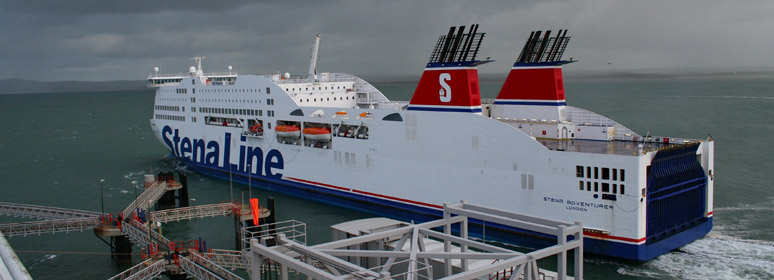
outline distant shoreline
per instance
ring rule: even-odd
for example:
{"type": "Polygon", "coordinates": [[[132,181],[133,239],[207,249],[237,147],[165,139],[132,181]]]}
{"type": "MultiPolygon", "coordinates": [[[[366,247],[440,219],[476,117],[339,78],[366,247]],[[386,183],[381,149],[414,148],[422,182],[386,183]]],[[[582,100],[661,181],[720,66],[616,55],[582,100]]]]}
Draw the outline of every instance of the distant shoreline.
{"type": "MultiPolygon", "coordinates": [[[[77,92],[135,91],[148,90],[144,80],[89,81],[57,81],[49,82],[18,79],[0,80],[0,94],[56,93],[77,92]]],[[[649,70],[615,71],[564,71],[564,78],[568,80],[577,79],[665,79],[687,77],[732,77],[755,76],[774,76],[774,70],[746,70],[739,71],[727,70],[714,72],[694,70],[680,71],[667,69],[661,70],[650,69],[649,70]]],[[[388,76],[362,76],[368,81],[374,84],[395,84],[418,83],[419,76],[396,75],[388,76]]],[[[501,82],[505,80],[507,74],[480,73],[480,82],[501,82]]]]}

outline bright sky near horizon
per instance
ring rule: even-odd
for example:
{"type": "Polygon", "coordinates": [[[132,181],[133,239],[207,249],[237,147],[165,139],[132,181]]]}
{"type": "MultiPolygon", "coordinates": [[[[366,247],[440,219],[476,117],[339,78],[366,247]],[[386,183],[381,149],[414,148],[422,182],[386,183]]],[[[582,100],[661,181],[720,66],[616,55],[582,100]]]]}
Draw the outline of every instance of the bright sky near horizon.
{"type": "Polygon", "coordinates": [[[318,68],[321,72],[345,72],[360,75],[419,75],[438,37],[447,32],[450,26],[480,24],[479,32],[487,32],[479,58],[492,57],[496,62],[479,67],[480,73],[506,73],[531,31],[566,28],[571,39],[564,58],[572,57],[580,62],[567,66],[571,70],[603,70],[684,67],[774,67],[774,0],[732,1],[626,1],[604,0],[580,1],[217,1],[86,1],[0,0],[0,79],[17,78],[48,81],[57,80],[140,80],[157,65],[164,72],[184,72],[193,62],[189,59],[196,55],[206,56],[203,67],[206,72],[224,71],[229,64],[241,73],[266,74],[280,72],[301,75],[306,72],[314,35],[322,34],[318,68]]]}

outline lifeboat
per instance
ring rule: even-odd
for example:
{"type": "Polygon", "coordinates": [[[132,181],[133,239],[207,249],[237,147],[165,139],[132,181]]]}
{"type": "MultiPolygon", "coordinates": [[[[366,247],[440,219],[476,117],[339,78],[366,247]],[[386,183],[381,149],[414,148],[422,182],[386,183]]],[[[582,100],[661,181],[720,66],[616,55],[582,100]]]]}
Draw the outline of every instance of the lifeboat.
{"type": "Polygon", "coordinates": [[[300,129],[298,126],[288,125],[279,125],[275,127],[275,131],[278,136],[282,137],[286,137],[299,138],[301,133],[300,129]]]}
{"type": "Polygon", "coordinates": [[[263,128],[262,128],[261,124],[257,124],[249,128],[250,132],[257,134],[257,133],[261,133],[263,132],[263,128]]]}
{"type": "Polygon", "coordinates": [[[331,130],[327,128],[308,127],[303,130],[304,136],[306,139],[313,140],[330,140],[331,138],[331,130]]]}

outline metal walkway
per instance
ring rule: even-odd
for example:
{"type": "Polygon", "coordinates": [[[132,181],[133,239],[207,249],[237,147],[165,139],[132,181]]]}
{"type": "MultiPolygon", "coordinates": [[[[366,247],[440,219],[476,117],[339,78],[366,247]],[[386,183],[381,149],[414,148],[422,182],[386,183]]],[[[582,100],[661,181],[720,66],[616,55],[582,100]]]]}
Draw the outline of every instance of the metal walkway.
{"type": "Polygon", "coordinates": [[[69,232],[78,231],[91,230],[95,227],[100,224],[99,217],[89,217],[87,218],[66,219],[56,220],[49,220],[32,222],[0,224],[0,232],[9,237],[18,236],[25,236],[35,234],[39,235],[45,233],[69,232]]]}
{"type": "Polygon", "coordinates": [[[159,222],[164,223],[173,221],[190,220],[196,218],[200,218],[231,215],[240,213],[240,206],[230,202],[226,202],[224,203],[192,206],[151,212],[151,220],[154,222],[159,222]]]}
{"type": "MultiPolygon", "coordinates": [[[[245,280],[208,259],[193,251],[189,256],[191,261],[202,268],[204,268],[208,273],[206,274],[212,274],[218,277],[214,279],[241,280],[245,280]]],[[[181,261],[181,266],[184,270],[195,278],[200,279],[209,279],[204,277],[200,277],[199,269],[190,269],[193,267],[189,265],[183,265],[184,261],[181,261]]],[[[186,261],[190,260],[186,258],[180,258],[186,261]]]]}
{"type": "Polygon", "coordinates": [[[153,279],[158,276],[162,274],[165,270],[165,260],[159,260],[155,261],[151,259],[148,259],[136,265],[113,277],[108,280],[136,280],[153,279]]]}
{"type": "Polygon", "coordinates": [[[143,245],[141,246],[146,246],[151,243],[158,244],[159,248],[163,248],[165,250],[169,249],[170,240],[161,235],[157,232],[151,230],[150,234],[147,226],[143,224],[136,220],[132,220],[132,223],[123,223],[122,231],[133,243],[143,245]]]}
{"type": "Polygon", "coordinates": [[[165,193],[167,184],[165,181],[156,181],[135,199],[136,200],[129,204],[122,213],[124,217],[129,217],[137,208],[141,209],[146,210],[158,200],[165,193]]]}
{"type": "Polygon", "coordinates": [[[202,254],[202,256],[208,259],[212,262],[222,267],[232,269],[247,269],[249,265],[249,259],[245,251],[213,249],[208,252],[202,254]]]}
{"type": "Polygon", "coordinates": [[[28,218],[32,219],[51,220],[64,219],[79,218],[96,217],[100,216],[100,213],[96,212],[82,210],[72,209],[53,207],[5,202],[0,202],[0,215],[28,218]]]}

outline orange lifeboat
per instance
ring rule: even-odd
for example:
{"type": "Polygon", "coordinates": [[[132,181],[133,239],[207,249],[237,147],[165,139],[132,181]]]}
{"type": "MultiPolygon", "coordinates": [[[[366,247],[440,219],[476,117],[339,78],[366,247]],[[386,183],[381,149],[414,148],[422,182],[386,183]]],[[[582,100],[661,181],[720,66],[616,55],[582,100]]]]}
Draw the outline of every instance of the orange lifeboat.
{"type": "Polygon", "coordinates": [[[263,131],[262,127],[260,123],[257,124],[249,128],[249,130],[253,133],[259,133],[263,132],[263,131]]]}
{"type": "Polygon", "coordinates": [[[327,128],[309,127],[303,130],[304,135],[306,139],[315,140],[330,140],[331,138],[331,130],[327,128]]]}
{"type": "Polygon", "coordinates": [[[299,138],[301,133],[300,129],[298,126],[288,125],[279,125],[275,127],[275,131],[278,136],[283,137],[288,137],[299,138]]]}

